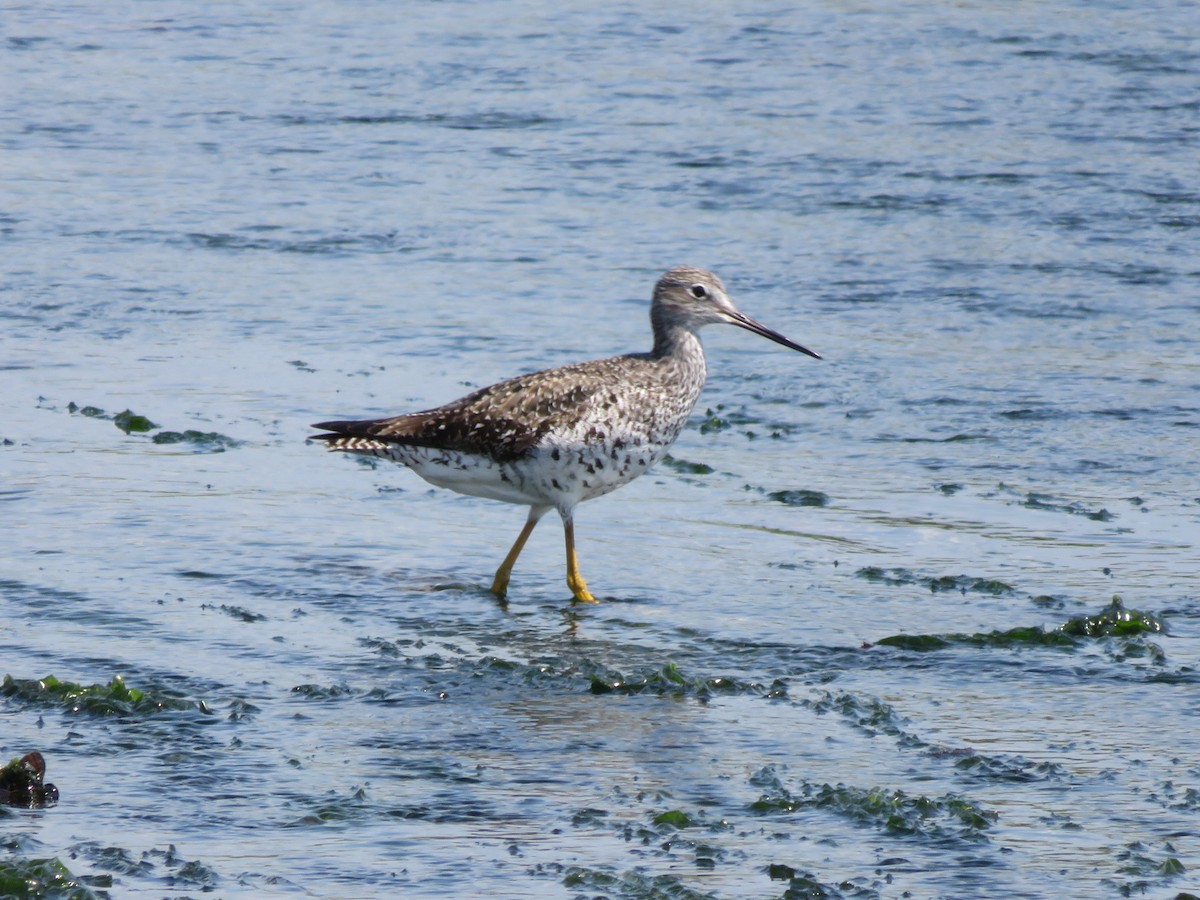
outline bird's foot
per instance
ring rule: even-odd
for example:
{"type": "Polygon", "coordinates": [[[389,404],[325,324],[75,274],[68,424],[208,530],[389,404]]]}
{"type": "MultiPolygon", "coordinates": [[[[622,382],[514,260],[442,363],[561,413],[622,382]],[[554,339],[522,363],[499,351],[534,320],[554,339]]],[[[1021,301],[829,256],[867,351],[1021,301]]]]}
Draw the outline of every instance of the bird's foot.
{"type": "Polygon", "coordinates": [[[586,583],[581,576],[568,577],[568,585],[572,592],[574,601],[585,603],[598,603],[599,601],[591,593],[588,589],[586,583]]]}

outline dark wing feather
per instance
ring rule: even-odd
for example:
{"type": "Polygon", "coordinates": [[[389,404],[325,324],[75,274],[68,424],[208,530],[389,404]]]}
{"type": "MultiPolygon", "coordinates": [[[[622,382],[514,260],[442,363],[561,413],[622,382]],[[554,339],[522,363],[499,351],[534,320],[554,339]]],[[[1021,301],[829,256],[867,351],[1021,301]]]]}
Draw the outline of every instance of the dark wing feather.
{"type": "Polygon", "coordinates": [[[484,388],[439,408],[384,419],[326,422],[312,426],[330,433],[314,435],[312,439],[325,441],[331,449],[368,452],[393,444],[419,446],[492,456],[501,461],[516,459],[527,453],[549,432],[565,429],[589,411],[595,403],[616,402],[609,386],[631,365],[637,365],[636,357],[616,357],[528,374],[484,388]]]}

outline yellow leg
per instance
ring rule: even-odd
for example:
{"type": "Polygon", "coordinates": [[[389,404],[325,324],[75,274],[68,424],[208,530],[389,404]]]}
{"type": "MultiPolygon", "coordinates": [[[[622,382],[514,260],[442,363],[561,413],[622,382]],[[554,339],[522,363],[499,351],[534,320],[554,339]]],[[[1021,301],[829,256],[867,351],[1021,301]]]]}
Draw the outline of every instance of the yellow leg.
{"type": "Polygon", "coordinates": [[[522,530],[496,573],[493,583],[490,590],[498,599],[504,599],[510,579],[512,570],[516,561],[538,521],[544,515],[548,508],[544,507],[532,507],[522,530]]]}
{"type": "Polygon", "coordinates": [[[567,556],[567,582],[575,600],[581,602],[593,603],[598,602],[588,589],[586,583],[579,570],[575,548],[573,523],[572,519],[564,517],[564,527],[567,556]]]}

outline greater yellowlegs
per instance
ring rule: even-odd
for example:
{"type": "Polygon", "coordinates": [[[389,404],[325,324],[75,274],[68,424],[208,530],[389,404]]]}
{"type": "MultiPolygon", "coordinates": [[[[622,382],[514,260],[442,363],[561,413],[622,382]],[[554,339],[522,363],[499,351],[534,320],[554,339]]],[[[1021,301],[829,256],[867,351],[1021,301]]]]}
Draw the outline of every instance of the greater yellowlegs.
{"type": "Polygon", "coordinates": [[[525,525],[495,575],[490,591],[500,598],[505,597],[513,566],[539,519],[556,508],[564,524],[568,585],[576,601],[596,602],[579,570],[574,543],[573,511],[580,502],[608,493],[644,473],[664,456],[686,423],[706,379],[706,362],[697,332],[704,324],[723,323],[735,325],[817,359],[819,355],[742,314],[733,306],[719,277],[693,267],[676,267],[665,273],[655,286],[650,313],[654,339],[653,350],[539,371],[483,388],[436,409],[381,419],[325,422],[312,426],[326,432],[312,437],[332,449],[391,460],[406,465],[429,483],[462,493],[530,507],[525,525]]]}

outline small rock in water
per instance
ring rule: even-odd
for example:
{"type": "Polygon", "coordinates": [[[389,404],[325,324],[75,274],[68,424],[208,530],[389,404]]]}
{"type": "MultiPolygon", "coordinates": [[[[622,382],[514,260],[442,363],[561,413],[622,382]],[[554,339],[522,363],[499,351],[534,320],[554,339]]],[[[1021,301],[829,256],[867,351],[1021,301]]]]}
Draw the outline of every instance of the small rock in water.
{"type": "Polygon", "coordinates": [[[0,768],[0,804],[18,807],[35,809],[53,806],[58,802],[59,792],[53,784],[43,783],[46,767],[44,758],[40,752],[32,751],[0,768]]]}

